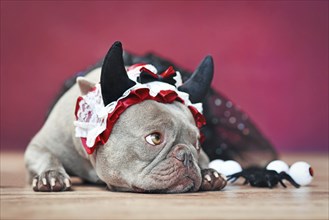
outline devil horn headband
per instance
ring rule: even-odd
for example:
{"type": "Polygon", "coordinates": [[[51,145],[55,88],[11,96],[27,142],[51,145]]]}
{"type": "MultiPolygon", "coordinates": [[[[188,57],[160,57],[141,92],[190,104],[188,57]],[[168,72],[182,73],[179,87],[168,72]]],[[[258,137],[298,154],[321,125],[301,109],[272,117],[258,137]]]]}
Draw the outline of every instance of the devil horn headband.
{"type": "Polygon", "coordinates": [[[77,119],[74,123],[76,127],[76,136],[81,138],[83,145],[88,153],[91,154],[99,144],[105,144],[108,139],[112,129],[120,114],[126,110],[130,106],[146,100],[152,100],[164,103],[170,103],[178,101],[184,104],[190,109],[192,114],[195,119],[197,127],[201,128],[205,124],[205,120],[202,114],[202,107],[201,103],[195,103],[202,100],[210,86],[211,81],[213,74],[213,65],[211,57],[206,57],[188,81],[177,88],[169,82],[173,76],[179,73],[170,68],[159,76],[155,76],[153,72],[144,67],[140,68],[140,72],[147,72],[148,78],[152,75],[151,78],[160,80],[151,81],[144,84],[134,81],[129,78],[123,63],[122,52],[122,46],[120,42],[115,42],[105,57],[101,72],[101,79],[100,84],[96,85],[95,88],[84,96],[78,98],[75,114],[77,119]]]}

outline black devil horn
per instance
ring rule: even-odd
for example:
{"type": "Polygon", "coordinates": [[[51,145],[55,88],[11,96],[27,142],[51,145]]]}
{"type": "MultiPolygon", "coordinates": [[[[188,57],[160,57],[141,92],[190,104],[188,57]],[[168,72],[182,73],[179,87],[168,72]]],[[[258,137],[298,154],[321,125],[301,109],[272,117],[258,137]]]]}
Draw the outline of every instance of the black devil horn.
{"type": "Polygon", "coordinates": [[[134,81],[130,80],[125,69],[123,58],[123,54],[122,45],[120,41],[116,41],[109,50],[105,57],[102,67],[101,73],[101,77],[100,81],[103,100],[105,106],[110,103],[117,100],[126,90],[135,85],[134,81]]]}
{"type": "Polygon", "coordinates": [[[190,96],[190,101],[193,103],[201,102],[203,100],[207,93],[211,83],[213,77],[214,67],[213,61],[212,57],[208,55],[209,56],[206,56],[192,75],[183,85],[178,88],[178,90],[188,93],[190,96]]]}

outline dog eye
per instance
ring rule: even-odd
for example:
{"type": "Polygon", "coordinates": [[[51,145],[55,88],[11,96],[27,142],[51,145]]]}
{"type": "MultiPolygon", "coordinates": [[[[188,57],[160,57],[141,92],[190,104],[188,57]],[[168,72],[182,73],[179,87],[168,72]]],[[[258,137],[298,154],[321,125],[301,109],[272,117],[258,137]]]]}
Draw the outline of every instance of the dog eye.
{"type": "Polygon", "coordinates": [[[161,139],[161,134],[157,132],[153,133],[145,137],[145,139],[149,144],[153,145],[157,145],[161,144],[162,140],[161,139]]]}

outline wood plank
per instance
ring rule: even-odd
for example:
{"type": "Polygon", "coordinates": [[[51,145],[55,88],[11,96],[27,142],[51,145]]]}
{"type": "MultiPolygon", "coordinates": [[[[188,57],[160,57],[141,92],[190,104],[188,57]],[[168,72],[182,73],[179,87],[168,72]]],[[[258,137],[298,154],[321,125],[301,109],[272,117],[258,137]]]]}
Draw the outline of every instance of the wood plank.
{"type": "Polygon", "coordinates": [[[151,194],[129,193],[120,193],[107,191],[104,186],[82,185],[79,179],[74,179],[73,191],[56,193],[35,193],[30,187],[25,185],[25,173],[22,153],[1,152],[1,189],[0,193],[1,199],[1,219],[328,219],[328,154],[286,154],[281,157],[290,164],[299,160],[307,161],[312,165],[315,171],[315,178],[311,185],[297,189],[288,184],[288,188],[278,187],[270,189],[255,188],[241,185],[241,180],[238,184],[230,185],[220,192],[204,192],[180,194],[151,194]]]}

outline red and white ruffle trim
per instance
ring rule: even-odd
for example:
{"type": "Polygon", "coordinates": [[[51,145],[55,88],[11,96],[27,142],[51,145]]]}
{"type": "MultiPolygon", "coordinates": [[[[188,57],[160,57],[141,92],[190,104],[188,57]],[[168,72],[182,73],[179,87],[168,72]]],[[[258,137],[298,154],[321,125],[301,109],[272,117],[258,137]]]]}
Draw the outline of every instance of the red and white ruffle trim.
{"type": "Polygon", "coordinates": [[[184,92],[178,91],[176,87],[166,83],[155,81],[150,83],[142,84],[136,82],[136,85],[129,89],[116,101],[112,102],[105,107],[103,103],[100,84],[98,84],[89,92],[85,95],[78,98],[75,111],[76,121],[74,122],[75,128],[75,133],[76,137],[80,137],[83,145],[88,154],[92,154],[98,145],[104,145],[107,141],[114,125],[120,116],[128,107],[146,100],[152,100],[163,103],[171,103],[175,101],[178,101],[186,105],[190,110],[195,120],[197,128],[201,128],[205,123],[205,119],[202,113],[202,104],[198,103],[192,104],[189,99],[189,95],[184,92]]]}

